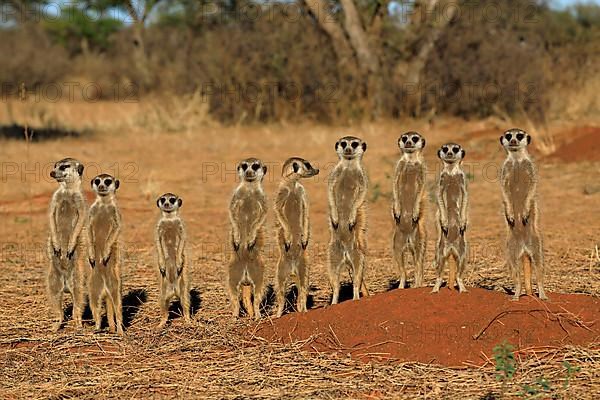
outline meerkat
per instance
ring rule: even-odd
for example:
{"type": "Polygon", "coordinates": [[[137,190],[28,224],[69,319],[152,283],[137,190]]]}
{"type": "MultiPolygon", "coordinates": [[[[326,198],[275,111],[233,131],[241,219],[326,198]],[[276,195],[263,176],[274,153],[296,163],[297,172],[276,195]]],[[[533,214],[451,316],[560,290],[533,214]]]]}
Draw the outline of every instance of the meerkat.
{"type": "Polygon", "coordinates": [[[466,154],[465,150],[460,145],[453,143],[449,143],[442,146],[438,151],[438,156],[444,165],[439,175],[437,194],[438,210],[436,216],[438,231],[438,244],[435,255],[434,266],[437,274],[437,278],[432,292],[438,292],[442,283],[442,274],[449,257],[453,256],[456,264],[456,272],[454,263],[450,263],[448,285],[449,289],[454,289],[455,280],[458,284],[460,292],[468,292],[462,279],[466,268],[468,253],[468,245],[465,235],[468,224],[468,197],[466,177],[461,167],[462,162],[466,154]]]}
{"type": "Polygon", "coordinates": [[[500,142],[508,154],[501,171],[501,186],[507,230],[507,263],[515,285],[514,300],[518,300],[521,294],[522,286],[521,268],[523,271],[526,292],[529,296],[533,294],[532,286],[531,265],[533,265],[540,299],[547,300],[544,288],[544,279],[545,267],[543,257],[543,242],[538,220],[539,214],[536,195],[538,177],[535,165],[528,152],[527,147],[531,142],[531,136],[522,130],[518,129],[509,129],[500,138],[500,142]],[[525,264],[520,265],[525,257],[525,264]]]}
{"type": "Polygon", "coordinates": [[[329,276],[333,292],[332,299],[332,304],[337,304],[339,300],[340,286],[340,275],[343,265],[348,268],[353,281],[353,300],[359,300],[361,291],[365,297],[369,295],[364,279],[365,260],[367,243],[366,238],[367,221],[366,208],[366,198],[368,186],[368,178],[362,163],[362,158],[367,148],[367,144],[362,139],[350,136],[346,136],[336,141],[335,148],[339,160],[329,177],[328,188],[328,198],[330,217],[330,230],[331,236],[329,246],[329,276]]]}
{"type": "Polygon", "coordinates": [[[277,270],[276,294],[278,306],[277,317],[281,317],[283,313],[285,304],[285,291],[288,278],[292,277],[298,290],[297,311],[302,312],[307,311],[308,280],[309,274],[305,251],[308,245],[310,232],[309,219],[309,205],[306,193],[300,179],[309,178],[318,174],[320,169],[315,168],[307,161],[301,158],[294,157],[287,159],[282,168],[282,180],[279,186],[274,208],[279,226],[278,239],[280,253],[277,270]]]}
{"type": "Polygon", "coordinates": [[[240,162],[237,167],[240,182],[234,192],[230,203],[229,214],[231,225],[231,236],[232,254],[228,268],[227,287],[230,296],[233,316],[239,317],[239,292],[242,285],[242,299],[248,315],[256,319],[260,319],[260,306],[264,293],[264,267],[260,252],[263,245],[263,227],[267,214],[267,200],[262,185],[262,181],[267,171],[267,167],[259,160],[255,158],[249,158],[240,162]]]}
{"type": "Polygon", "coordinates": [[[50,175],[59,183],[59,187],[53,194],[49,209],[49,235],[47,247],[47,253],[50,260],[47,279],[47,291],[51,309],[57,320],[52,327],[54,331],[59,330],[63,323],[64,314],[63,307],[63,293],[67,292],[71,294],[73,305],[73,319],[77,327],[82,327],[82,321],[84,294],[82,281],[83,277],[83,271],[80,261],[80,253],[84,245],[84,237],[82,233],[87,215],[87,208],[81,186],[84,165],[78,160],[71,158],[65,158],[55,163],[50,175]]]}
{"type": "Polygon", "coordinates": [[[156,226],[156,234],[155,239],[158,258],[158,268],[160,285],[159,302],[161,313],[159,328],[163,328],[168,320],[170,302],[174,297],[180,300],[185,322],[189,323],[191,318],[190,309],[190,294],[185,252],[186,232],[184,224],[179,214],[179,210],[182,206],[183,200],[173,193],[165,193],[156,200],[157,207],[161,210],[161,215],[156,226]]]}
{"type": "Polygon", "coordinates": [[[393,199],[392,212],[395,223],[393,239],[393,250],[394,258],[399,270],[400,275],[399,288],[404,288],[406,284],[405,256],[407,251],[411,253],[415,266],[415,286],[420,288],[423,284],[423,264],[426,247],[426,231],[424,215],[425,199],[426,166],[422,154],[426,141],[418,132],[407,132],[398,139],[398,145],[402,154],[395,168],[393,184],[393,199]]]}
{"type": "Polygon", "coordinates": [[[88,259],[91,269],[88,281],[89,301],[95,323],[96,331],[100,330],[102,318],[101,312],[102,304],[106,298],[106,310],[110,332],[123,335],[122,303],[121,294],[121,273],[120,246],[118,241],[121,229],[121,217],[116,200],[116,192],[120,185],[120,181],[107,174],[101,174],[91,180],[91,186],[96,194],[96,198],[90,209],[88,225],[89,249],[88,259]]]}

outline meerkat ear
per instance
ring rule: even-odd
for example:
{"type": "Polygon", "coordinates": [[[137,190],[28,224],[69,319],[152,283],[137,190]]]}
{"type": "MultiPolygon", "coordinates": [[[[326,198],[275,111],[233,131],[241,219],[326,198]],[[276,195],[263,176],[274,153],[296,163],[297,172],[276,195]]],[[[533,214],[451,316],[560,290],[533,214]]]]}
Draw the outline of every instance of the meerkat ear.
{"type": "Polygon", "coordinates": [[[501,135],[499,139],[500,140],[500,144],[503,145],[504,145],[503,141],[504,135],[501,135]]]}
{"type": "Polygon", "coordinates": [[[426,145],[426,141],[425,138],[420,139],[422,140],[422,147],[423,149],[426,145]]]}
{"type": "Polygon", "coordinates": [[[367,143],[365,142],[363,142],[362,145],[363,152],[365,152],[367,148],[367,143]]]}
{"type": "Polygon", "coordinates": [[[335,148],[336,152],[337,152],[339,144],[339,142],[338,140],[335,144],[335,148]]]}
{"type": "Polygon", "coordinates": [[[531,142],[531,137],[528,133],[527,135],[527,144],[529,145],[531,142]]]}
{"type": "Polygon", "coordinates": [[[178,200],[178,207],[181,208],[182,206],[183,201],[182,200],[180,197],[178,200]]]}
{"type": "Polygon", "coordinates": [[[461,149],[461,157],[463,160],[466,154],[466,151],[463,149],[461,149]]]}
{"type": "Polygon", "coordinates": [[[91,187],[93,188],[94,184],[94,182],[95,178],[92,178],[90,182],[91,187]]]}
{"type": "Polygon", "coordinates": [[[84,165],[82,164],[78,164],[77,169],[79,176],[82,176],[83,174],[84,169],[84,165]]]}
{"type": "Polygon", "coordinates": [[[160,207],[160,197],[156,200],[156,204],[159,209],[160,207]]]}
{"type": "Polygon", "coordinates": [[[294,173],[297,173],[299,169],[299,167],[297,163],[295,161],[292,165],[294,173]]]}
{"type": "Polygon", "coordinates": [[[119,188],[120,184],[120,182],[117,178],[115,181],[115,191],[119,188]]]}
{"type": "Polygon", "coordinates": [[[265,164],[262,169],[263,169],[263,175],[266,175],[267,171],[267,167],[265,164]]]}

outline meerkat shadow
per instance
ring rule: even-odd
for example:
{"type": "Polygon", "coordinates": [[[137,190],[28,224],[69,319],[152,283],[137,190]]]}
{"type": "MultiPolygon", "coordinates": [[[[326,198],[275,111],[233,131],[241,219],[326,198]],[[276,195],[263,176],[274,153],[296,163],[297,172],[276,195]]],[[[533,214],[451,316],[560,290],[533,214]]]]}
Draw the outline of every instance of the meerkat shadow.
{"type": "Polygon", "coordinates": [[[340,292],[338,302],[342,302],[353,299],[353,286],[352,282],[351,282],[345,281],[347,282],[342,282],[340,285],[340,292]]]}
{"type": "Polygon", "coordinates": [[[268,284],[265,288],[263,298],[261,304],[261,312],[266,313],[264,314],[269,314],[276,305],[276,297],[273,284],[268,284]]]}
{"type": "MultiPolygon", "coordinates": [[[[401,288],[400,287],[400,281],[397,279],[391,279],[388,281],[387,290],[388,291],[390,291],[401,288]]],[[[409,288],[410,286],[408,282],[406,282],[405,286],[401,289],[409,288]]]]}
{"type": "Polygon", "coordinates": [[[125,328],[128,328],[139,311],[142,305],[147,302],[147,293],[146,289],[131,289],[123,296],[122,301],[122,306],[123,324],[125,328]]]}
{"type": "MultiPolygon", "coordinates": [[[[192,317],[199,311],[202,301],[200,295],[200,291],[196,288],[192,288],[190,291],[190,313],[192,317]]],[[[183,317],[183,307],[181,301],[178,299],[171,302],[169,306],[169,315],[168,320],[170,321],[174,319],[183,317]]]]}

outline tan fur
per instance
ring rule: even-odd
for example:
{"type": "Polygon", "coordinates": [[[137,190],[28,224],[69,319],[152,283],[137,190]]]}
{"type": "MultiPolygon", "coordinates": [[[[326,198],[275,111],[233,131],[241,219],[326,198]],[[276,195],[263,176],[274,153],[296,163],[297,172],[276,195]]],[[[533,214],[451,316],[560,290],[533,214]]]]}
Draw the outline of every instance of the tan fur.
{"type": "Polygon", "coordinates": [[[266,171],[266,167],[259,159],[249,158],[241,162],[238,166],[238,174],[241,180],[240,184],[234,191],[230,205],[229,213],[232,230],[231,235],[232,254],[228,268],[228,275],[227,288],[230,296],[233,316],[239,317],[239,299],[240,285],[249,286],[252,290],[242,289],[244,307],[250,316],[256,319],[261,319],[260,307],[264,294],[264,265],[260,254],[263,244],[263,228],[267,214],[267,200],[262,187],[262,180],[266,171]]]}
{"type": "Polygon", "coordinates": [[[535,274],[540,299],[547,299],[544,289],[545,264],[543,258],[543,242],[538,220],[539,214],[536,195],[538,178],[535,166],[527,151],[527,147],[531,139],[527,133],[518,129],[512,129],[505,132],[500,140],[507,152],[507,157],[503,165],[501,175],[501,185],[505,216],[507,224],[507,264],[515,284],[514,300],[518,300],[521,294],[522,286],[522,271],[525,279],[526,293],[533,293],[532,289],[531,274],[535,274]],[[523,258],[528,259],[523,267],[523,258]]]}
{"type": "Polygon", "coordinates": [[[49,265],[47,279],[47,292],[51,310],[57,320],[53,325],[54,332],[60,329],[63,323],[64,313],[62,305],[64,291],[71,294],[73,305],[73,319],[77,327],[82,327],[82,319],[84,296],[83,280],[84,276],[80,255],[84,247],[83,230],[87,216],[87,208],[81,187],[81,177],[83,173],[83,164],[71,157],[57,162],[51,174],[59,183],[59,187],[53,194],[49,209],[49,236],[47,244],[47,253],[49,260],[49,265]]]}
{"type": "Polygon", "coordinates": [[[309,205],[304,187],[299,180],[303,178],[308,178],[318,174],[319,170],[312,167],[306,160],[295,157],[287,160],[284,164],[282,173],[283,177],[278,190],[274,208],[279,228],[277,234],[280,254],[277,266],[276,296],[278,305],[277,315],[279,318],[283,314],[285,303],[285,291],[288,278],[292,278],[298,290],[297,310],[304,313],[307,309],[307,300],[309,280],[309,271],[305,252],[308,245],[310,232],[309,217],[309,205]]]}
{"type": "Polygon", "coordinates": [[[366,200],[368,184],[368,178],[362,163],[362,157],[367,145],[361,139],[353,137],[343,137],[335,145],[339,160],[329,177],[328,188],[328,197],[330,216],[329,271],[330,280],[333,291],[332,304],[337,304],[339,300],[341,270],[343,266],[347,267],[353,280],[353,300],[359,300],[361,290],[364,296],[369,296],[364,278],[365,260],[367,247],[366,232],[367,227],[366,200]],[[351,143],[358,143],[357,147],[352,147],[351,143]]]}
{"type": "Polygon", "coordinates": [[[437,193],[438,210],[436,214],[438,237],[438,243],[433,264],[437,275],[436,282],[432,292],[438,292],[443,280],[442,276],[446,263],[450,257],[454,257],[456,271],[453,270],[454,265],[450,264],[448,287],[454,290],[454,279],[458,285],[460,292],[467,292],[463,279],[466,268],[468,253],[468,245],[465,234],[468,224],[467,212],[468,206],[468,195],[465,175],[461,168],[461,164],[465,154],[464,150],[458,145],[453,143],[449,143],[442,146],[438,152],[438,157],[443,161],[443,168],[439,175],[437,193]]]}
{"type": "Polygon", "coordinates": [[[157,201],[157,206],[161,211],[161,215],[156,226],[156,246],[158,259],[159,293],[159,304],[161,312],[161,320],[159,324],[159,329],[164,327],[168,320],[170,301],[175,298],[180,299],[184,319],[187,324],[191,321],[190,305],[190,293],[187,262],[185,254],[186,234],[185,226],[179,214],[179,210],[182,204],[182,199],[171,193],[164,193],[157,201]]]}
{"type": "Polygon", "coordinates": [[[425,255],[427,238],[425,223],[425,193],[426,167],[422,155],[422,150],[425,145],[425,141],[417,132],[407,132],[401,136],[398,142],[402,155],[396,165],[393,182],[393,190],[392,213],[395,222],[392,247],[394,258],[400,274],[399,288],[404,288],[406,284],[405,256],[408,251],[412,255],[415,266],[415,287],[423,287],[423,264],[425,255]]]}
{"type": "Polygon", "coordinates": [[[116,201],[115,192],[120,182],[108,174],[102,174],[92,180],[92,186],[97,195],[96,199],[90,210],[88,226],[89,244],[89,261],[91,268],[88,281],[89,301],[95,323],[96,330],[100,330],[102,318],[101,311],[103,302],[106,298],[106,309],[110,332],[123,335],[121,267],[119,238],[121,227],[121,217],[116,201]],[[105,185],[107,178],[111,180],[113,184],[105,185]],[[98,181],[102,182],[100,186],[94,183],[98,181]]]}

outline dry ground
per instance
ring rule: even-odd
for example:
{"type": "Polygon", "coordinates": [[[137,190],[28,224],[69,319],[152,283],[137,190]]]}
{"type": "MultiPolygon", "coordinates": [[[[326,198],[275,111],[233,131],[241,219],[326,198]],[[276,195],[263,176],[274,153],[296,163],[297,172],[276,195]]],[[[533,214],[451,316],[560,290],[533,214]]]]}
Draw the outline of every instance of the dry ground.
{"type": "MultiPolygon", "coordinates": [[[[204,127],[181,133],[156,133],[120,128],[82,138],[33,143],[0,140],[0,155],[3,165],[0,201],[2,256],[0,260],[0,398],[95,398],[204,397],[225,398],[266,397],[307,398],[479,398],[502,391],[492,366],[450,369],[421,363],[365,363],[336,355],[299,352],[300,345],[269,344],[252,338],[253,322],[231,319],[222,280],[226,261],[227,205],[236,182],[235,165],[239,159],[254,155],[268,163],[270,169],[264,187],[272,200],[284,157],[300,155],[322,168],[321,176],[305,184],[310,197],[312,225],[311,262],[312,307],[323,307],[331,295],[326,278],[326,246],[328,235],[326,208],[326,176],[336,158],[332,147],[337,138],[350,133],[364,138],[369,146],[364,160],[370,174],[368,283],[373,294],[393,288],[396,275],[390,252],[391,218],[389,214],[390,178],[397,155],[396,140],[401,131],[418,130],[428,138],[426,156],[429,166],[429,182],[433,182],[438,166],[435,151],[444,141],[459,141],[467,150],[465,166],[470,173],[470,268],[466,285],[502,291],[511,286],[503,265],[504,226],[497,175],[504,155],[497,139],[505,125],[493,121],[471,122],[443,119],[434,124],[412,121],[339,127],[288,124],[259,127],[204,127]],[[123,275],[127,329],[123,340],[106,333],[93,334],[91,326],[77,333],[70,324],[57,334],[48,332],[51,323],[46,306],[44,284],[46,267],[47,203],[55,185],[48,176],[50,163],[67,155],[87,163],[86,182],[98,171],[116,174],[122,181],[118,194],[124,222],[122,240],[125,250],[123,275]],[[158,331],[157,289],[152,241],[156,216],[155,197],[168,190],[180,194],[184,200],[182,213],[188,228],[192,278],[195,291],[196,323],[188,328],[176,317],[166,330],[158,331]]],[[[538,156],[541,179],[539,190],[549,272],[546,285],[551,292],[585,293],[596,296],[600,293],[600,266],[590,255],[599,242],[600,223],[598,183],[599,161],[563,162],[538,156]]],[[[521,360],[514,380],[505,391],[516,396],[523,385],[543,376],[552,382],[557,398],[591,398],[600,395],[600,349],[568,347],[537,349],[521,360]],[[565,359],[582,368],[564,389],[565,359]]],[[[266,249],[267,275],[272,283],[277,252],[271,235],[266,249]]],[[[430,236],[426,260],[432,260],[434,228],[432,202],[427,217],[430,236]]],[[[569,124],[552,124],[558,145],[564,138],[560,132],[571,132],[569,124]]],[[[270,212],[267,232],[273,233],[274,219],[270,212]]],[[[425,277],[431,282],[434,274],[429,266],[425,277]]]]}

